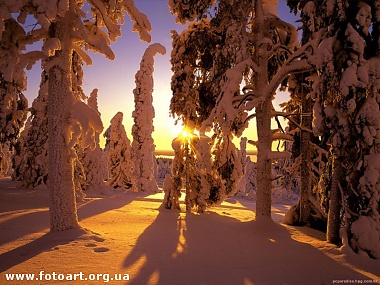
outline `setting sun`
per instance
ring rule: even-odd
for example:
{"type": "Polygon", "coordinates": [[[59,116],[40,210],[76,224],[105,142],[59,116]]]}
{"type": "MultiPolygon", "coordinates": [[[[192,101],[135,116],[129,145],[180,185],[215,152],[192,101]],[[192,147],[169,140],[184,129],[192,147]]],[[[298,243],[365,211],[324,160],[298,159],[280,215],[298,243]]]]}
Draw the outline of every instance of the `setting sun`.
{"type": "Polygon", "coordinates": [[[184,129],[180,132],[180,136],[184,139],[189,139],[195,134],[191,133],[185,129],[184,129]]]}

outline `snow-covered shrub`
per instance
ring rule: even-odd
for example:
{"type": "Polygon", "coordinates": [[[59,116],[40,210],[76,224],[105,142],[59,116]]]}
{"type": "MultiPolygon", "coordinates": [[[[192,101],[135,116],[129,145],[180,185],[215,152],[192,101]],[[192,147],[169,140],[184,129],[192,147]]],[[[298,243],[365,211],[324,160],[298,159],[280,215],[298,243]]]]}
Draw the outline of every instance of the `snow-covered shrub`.
{"type": "Polygon", "coordinates": [[[163,185],[163,189],[165,194],[164,197],[163,204],[165,208],[169,209],[173,209],[180,210],[180,206],[179,199],[181,195],[180,189],[173,179],[170,174],[166,174],[165,177],[163,185]]]}
{"type": "Polygon", "coordinates": [[[109,128],[109,148],[108,159],[109,179],[107,182],[108,185],[114,188],[120,188],[123,190],[129,189],[133,191],[137,191],[136,184],[134,177],[134,164],[131,158],[131,146],[130,141],[127,136],[125,129],[122,123],[123,117],[123,112],[118,112],[111,120],[111,124],[109,128]]]}
{"type": "Polygon", "coordinates": [[[219,182],[219,187],[213,187],[209,199],[214,203],[220,203],[227,197],[235,195],[239,189],[238,188],[240,181],[243,176],[242,166],[238,154],[236,147],[229,136],[225,136],[216,138],[214,142],[213,154],[214,158],[213,161],[212,168],[214,172],[217,176],[216,180],[219,182]]]}
{"type": "Polygon", "coordinates": [[[212,167],[213,163],[211,152],[212,146],[212,139],[207,136],[202,132],[196,145],[196,152],[197,162],[196,162],[198,173],[199,181],[199,189],[197,189],[197,197],[195,201],[198,209],[199,214],[205,211],[207,207],[211,205],[210,200],[210,196],[213,189],[213,185],[215,184],[212,167]]]}
{"type": "Polygon", "coordinates": [[[12,166],[12,161],[13,153],[15,153],[11,150],[10,143],[8,142],[4,144],[1,144],[0,142],[0,178],[5,177],[10,177],[13,171],[12,166]]]}
{"type": "Polygon", "coordinates": [[[156,162],[157,160],[157,171],[156,180],[157,182],[162,181],[165,179],[166,175],[171,173],[172,163],[173,159],[169,158],[161,157],[157,157],[156,162]]]}

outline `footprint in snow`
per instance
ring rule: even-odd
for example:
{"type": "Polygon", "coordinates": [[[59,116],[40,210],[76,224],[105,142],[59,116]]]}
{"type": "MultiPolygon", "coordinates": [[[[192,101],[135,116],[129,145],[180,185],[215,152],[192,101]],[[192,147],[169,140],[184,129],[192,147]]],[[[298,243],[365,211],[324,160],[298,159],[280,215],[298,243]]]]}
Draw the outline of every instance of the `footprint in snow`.
{"type": "Polygon", "coordinates": [[[98,248],[94,248],[94,252],[106,252],[110,250],[109,248],[104,247],[100,247],[98,248]]]}

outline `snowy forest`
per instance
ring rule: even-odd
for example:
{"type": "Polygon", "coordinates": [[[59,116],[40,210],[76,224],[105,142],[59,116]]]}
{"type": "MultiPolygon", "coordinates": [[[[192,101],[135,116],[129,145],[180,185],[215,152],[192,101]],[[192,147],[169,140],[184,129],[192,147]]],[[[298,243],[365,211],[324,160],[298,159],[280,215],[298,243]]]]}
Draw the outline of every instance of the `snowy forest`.
{"type": "Polygon", "coordinates": [[[380,259],[380,1],[317,0],[287,0],[288,11],[298,17],[299,29],[277,16],[277,0],[168,0],[168,10],[184,28],[181,32],[172,31],[172,49],[170,54],[172,95],[168,111],[183,131],[170,143],[175,154],[172,159],[155,156],[153,91],[154,87],[154,59],[169,52],[159,43],[151,43],[150,31],[154,28],[145,14],[137,9],[133,0],[0,0],[0,177],[10,177],[26,190],[46,185],[49,198],[50,232],[61,232],[81,228],[77,208],[90,193],[105,196],[117,193],[163,193],[161,207],[171,213],[185,207],[185,211],[203,219],[210,208],[221,204],[232,197],[240,197],[255,202],[255,208],[250,214],[257,222],[272,223],[272,204],[280,197],[291,203],[282,221],[285,225],[317,229],[324,234],[327,242],[337,246],[344,252],[351,252],[374,259],[380,259]],[[127,18],[133,22],[133,30],[147,46],[135,75],[134,110],[132,114],[117,112],[110,122],[102,122],[96,85],[90,95],[85,93],[82,87],[85,76],[82,65],[92,65],[91,52],[103,54],[108,60],[117,60],[110,45],[121,36],[121,27],[127,18]],[[26,71],[37,65],[41,65],[41,79],[39,91],[32,103],[23,95],[28,83],[26,71]],[[289,100],[276,108],[274,101],[278,91],[289,93],[289,100]],[[129,139],[123,121],[123,116],[132,116],[134,122],[129,139]],[[248,147],[256,150],[255,159],[247,154],[248,147]],[[101,135],[107,140],[104,149],[100,145],[101,135]],[[255,133],[243,132],[254,125],[255,133]]]}

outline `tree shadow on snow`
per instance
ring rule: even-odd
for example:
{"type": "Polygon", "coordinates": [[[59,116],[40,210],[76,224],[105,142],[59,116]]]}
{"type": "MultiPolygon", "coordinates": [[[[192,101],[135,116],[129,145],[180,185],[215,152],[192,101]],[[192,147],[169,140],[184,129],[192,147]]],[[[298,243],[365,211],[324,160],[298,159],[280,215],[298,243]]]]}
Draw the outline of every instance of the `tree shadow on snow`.
{"type": "Polygon", "coordinates": [[[127,285],[156,284],[168,285],[187,284],[208,285],[221,284],[237,285],[258,284],[290,284],[295,285],[302,284],[332,284],[333,280],[342,279],[369,279],[364,276],[348,268],[341,265],[311,245],[293,240],[285,227],[269,220],[264,222],[242,222],[236,219],[211,212],[199,216],[182,212],[161,209],[155,221],[140,235],[135,246],[125,259],[123,265],[130,278],[127,285]]]}
{"type": "Polygon", "coordinates": [[[3,272],[40,254],[48,251],[55,250],[56,246],[67,244],[88,233],[86,230],[80,228],[61,232],[49,232],[38,238],[22,246],[13,249],[0,255],[0,272],[3,272]]]}
{"type": "MultiPolygon", "coordinates": [[[[34,233],[40,233],[42,236],[35,239],[35,237],[30,237],[27,243],[0,254],[0,272],[4,271],[18,264],[28,260],[45,251],[49,251],[61,242],[66,240],[70,241],[80,236],[75,234],[68,237],[66,233],[73,233],[72,231],[68,231],[49,233],[49,211],[45,208],[34,209],[32,207],[26,211],[21,211],[11,212],[7,215],[3,215],[3,219],[0,218],[0,242],[3,252],[6,247],[12,248],[12,242],[19,240],[24,237],[34,233]]],[[[84,203],[78,203],[78,217],[79,221],[109,211],[124,207],[133,201],[137,197],[142,197],[133,193],[130,195],[125,195],[121,197],[107,197],[95,199],[86,199],[84,203]]]]}

